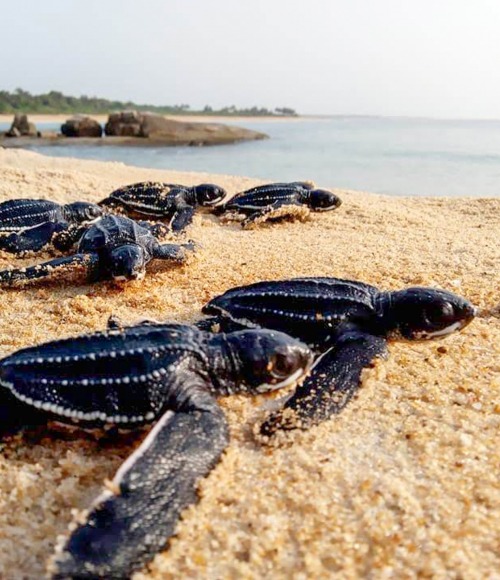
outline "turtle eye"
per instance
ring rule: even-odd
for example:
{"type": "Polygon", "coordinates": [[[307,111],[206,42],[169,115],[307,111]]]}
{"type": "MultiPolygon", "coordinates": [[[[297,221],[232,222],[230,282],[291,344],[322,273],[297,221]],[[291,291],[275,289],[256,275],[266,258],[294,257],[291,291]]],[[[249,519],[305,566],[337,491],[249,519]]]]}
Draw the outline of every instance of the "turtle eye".
{"type": "Polygon", "coordinates": [[[288,377],[296,371],[300,365],[300,362],[294,354],[290,353],[276,353],[271,360],[268,368],[271,376],[280,380],[288,377]]]}
{"type": "Polygon", "coordinates": [[[433,305],[427,308],[425,313],[425,317],[430,326],[437,327],[446,326],[453,322],[456,316],[454,306],[449,302],[446,301],[439,304],[433,305]]]}

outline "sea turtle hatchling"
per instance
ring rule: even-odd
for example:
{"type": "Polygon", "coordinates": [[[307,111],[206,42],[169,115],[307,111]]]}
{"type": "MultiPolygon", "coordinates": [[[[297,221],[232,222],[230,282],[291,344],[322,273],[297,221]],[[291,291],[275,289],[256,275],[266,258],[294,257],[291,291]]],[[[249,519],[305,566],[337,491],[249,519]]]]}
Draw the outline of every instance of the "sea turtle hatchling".
{"type": "MultiPolygon", "coordinates": [[[[195,248],[193,241],[183,244],[160,244],[156,236],[163,232],[164,228],[161,224],[138,223],[124,216],[107,215],[85,230],[79,239],[76,253],[25,268],[11,269],[0,271],[0,287],[19,285],[38,279],[61,275],[68,276],[72,273],[78,276],[84,273],[91,282],[101,280],[111,279],[119,281],[134,279],[140,279],[144,276],[146,265],[153,259],[167,260],[181,265],[195,248]]],[[[82,234],[76,230],[77,235],[82,234]]]]}
{"type": "Polygon", "coordinates": [[[214,469],[229,441],[227,421],[215,398],[236,393],[249,394],[266,393],[295,382],[307,373],[312,361],[312,353],[306,345],[280,332],[265,330],[246,330],[225,335],[203,332],[190,325],[147,323],[118,329],[114,323],[107,331],[52,342],[20,350],[0,360],[0,411],[2,430],[12,432],[24,425],[43,424],[49,421],[78,425],[84,428],[111,427],[130,429],[157,422],[142,443],[122,465],[104,491],[71,527],[71,534],[58,547],[49,567],[52,579],[127,578],[153,558],[173,534],[182,510],[196,501],[196,482],[214,469]]]}
{"type": "Polygon", "coordinates": [[[158,182],[142,182],[128,185],[114,191],[107,197],[100,202],[101,206],[108,207],[115,210],[120,210],[133,217],[139,217],[157,220],[164,220],[168,221],[173,232],[179,232],[185,229],[191,222],[197,207],[211,207],[219,203],[225,198],[226,192],[222,187],[212,184],[202,184],[194,186],[188,186],[158,182]]]}
{"type": "Polygon", "coordinates": [[[334,210],[341,205],[341,199],[331,191],[316,188],[312,182],[291,182],[289,183],[273,183],[255,187],[237,194],[225,203],[215,208],[215,213],[222,216],[226,219],[242,220],[242,227],[249,228],[268,220],[274,221],[283,218],[291,218],[296,217],[303,220],[307,218],[311,211],[317,212],[334,210]]]}
{"type": "Polygon", "coordinates": [[[365,283],[335,278],[320,277],[261,282],[231,289],[210,301],[203,309],[204,313],[216,316],[200,322],[198,327],[209,329],[217,322],[219,328],[263,327],[283,331],[305,342],[321,355],[309,376],[286,402],[283,409],[270,415],[261,427],[261,434],[270,435],[279,429],[307,428],[326,419],[343,408],[359,388],[362,369],[371,365],[376,357],[387,356],[386,341],[397,340],[422,341],[446,336],[465,327],[475,317],[476,309],[466,300],[448,291],[421,287],[407,288],[399,291],[385,292],[365,283]]]}
{"type": "Polygon", "coordinates": [[[57,244],[57,239],[60,234],[79,227],[92,224],[103,215],[103,210],[96,204],[85,202],[76,202],[63,205],[49,200],[39,199],[14,199],[0,203],[0,249],[11,253],[20,254],[30,251],[39,251],[52,242],[57,244]]]}

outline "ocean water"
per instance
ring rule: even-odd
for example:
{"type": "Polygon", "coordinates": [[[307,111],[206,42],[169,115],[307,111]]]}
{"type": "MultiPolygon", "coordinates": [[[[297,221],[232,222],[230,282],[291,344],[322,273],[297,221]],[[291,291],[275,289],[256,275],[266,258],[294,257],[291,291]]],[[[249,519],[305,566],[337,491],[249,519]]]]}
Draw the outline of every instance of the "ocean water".
{"type": "MultiPolygon", "coordinates": [[[[331,118],[304,118],[296,120],[226,121],[230,123],[265,132],[271,137],[267,140],[212,147],[151,147],[33,146],[33,150],[48,155],[123,162],[134,166],[249,176],[271,181],[312,180],[321,186],[355,189],[395,195],[438,196],[500,196],[500,121],[464,121],[366,117],[335,117],[331,118]]],[[[38,124],[40,131],[59,129],[58,125],[38,124]]]]}

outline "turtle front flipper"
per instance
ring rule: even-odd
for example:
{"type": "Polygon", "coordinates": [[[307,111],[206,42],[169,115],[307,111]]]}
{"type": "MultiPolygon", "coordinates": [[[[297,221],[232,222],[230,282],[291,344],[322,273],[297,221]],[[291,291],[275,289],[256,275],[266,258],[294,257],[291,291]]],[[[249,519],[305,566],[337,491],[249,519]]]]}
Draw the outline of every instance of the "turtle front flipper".
{"type": "Polygon", "coordinates": [[[213,398],[195,386],[201,380],[194,376],[194,382],[188,379],[188,385],[181,386],[182,393],[176,399],[181,402],[174,411],[167,410],[139,447],[120,467],[110,485],[97,499],[83,521],[79,520],[78,525],[62,547],[58,548],[49,569],[53,579],[80,578],[129,578],[134,571],[143,567],[162,549],[173,534],[182,511],[197,500],[196,486],[199,479],[206,476],[214,468],[229,440],[227,424],[224,415],[213,398]]]}
{"type": "Polygon", "coordinates": [[[6,236],[0,237],[0,249],[10,253],[18,254],[22,254],[26,252],[38,252],[51,243],[53,236],[63,231],[67,228],[67,223],[62,223],[46,222],[36,226],[32,227],[19,232],[14,232],[6,236]]]}
{"type": "Polygon", "coordinates": [[[170,227],[165,223],[157,222],[152,223],[147,221],[142,221],[136,220],[137,223],[142,227],[148,230],[154,237],[159,238],[163,238],[169,235],[171,231],[170,227]]]}
{"type": "Polygon", "coordinates": [[[171,227],[173,232],[178,233],[182,232],[184,229],[192,223],[192,220],[195,213],[195,208],[189,205],[185,205],[177,209],[173,217],[170,222],[171,227]]]}
{"type": "Polygon", "coordinates": [[[289,200],[280,200],[270,205],[260,208],[249,215],[241,224],[244,229],[249,229],[268,220],[277,220],[281,218],[296,218],[303,221],[306,220],[310,213],[309,208],[302,204],[298,203],[294,203],[289,200]]]}
{"type": "Polygon", "coordinates": [[[66,252],[70,250],[81,238],[88,229],[89,226],[75,225],[70,225],[70,226],[56,233],[53,237],[52,243],[56,249],[62,252],[66,252]]]}
{"type": "Polygon", "coordinates": [[[61,275],[68,279],[67,273],[70,273],[77,277],[85,276],[91,278],[97,276],[99,261],[97,254],[89,253],[84,254],[75,254],[71,256],[61,258],[57,258],[37,265],[18,269],[12,269],[0,271],[0,287],[8,287],[22,285],[41,278],[56,278],[61,275]]]}
{"type": "Polygon", "coordinates": [[[362,370],[373,364],[375,358],[387,356],[386,339],[355,330],[350,330],[340,334],[332,347],[323,354],[314,366],[312,372],[287,401],[282,409],[270,415],[260,427],[260,433],[265,436],[270,436],[279,430],[307,429],[324,421],[341,411],[357,391],[360,386],[362,370]]]}
{"type": "Polygon", "coordinates": [[[184,263],[187,259],[189,255],[196,251],[197,245],[193,241],[183,244],[158,244],[153,253],[153,258],[156,259],[168,260],[179,263],[184,263]]]}

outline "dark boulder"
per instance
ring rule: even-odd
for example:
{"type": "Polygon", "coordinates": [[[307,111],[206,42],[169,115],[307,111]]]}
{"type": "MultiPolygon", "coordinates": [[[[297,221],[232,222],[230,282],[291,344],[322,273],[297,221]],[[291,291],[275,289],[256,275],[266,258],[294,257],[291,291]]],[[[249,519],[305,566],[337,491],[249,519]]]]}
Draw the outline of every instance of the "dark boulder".
{"type": "Polygon", "coordinates": [[[94,137],[98,138],[102,136],[103,131],[101,125],[96,120],[84,115],[76,115],[65,122],[61,127],[61,133],[67,137],[94,137]]]}
{"type": "Polygon", "coordinates": [[[142,137],[141,130],[141,125],[142,115],[135,111],[122,111],[122,112],[110,114],[104,130],[106,135],[111,136],[121,136],[142,137]]]}
{"type": "Polygon", "coordinates": [[[10,128],[5,135],[8,137],[13,137],[26,136],[35,137],[39,136],[39,134],[34,123],[29,122],[28,118],[26,114],[15,114],[14,119],[10,128]]]}

